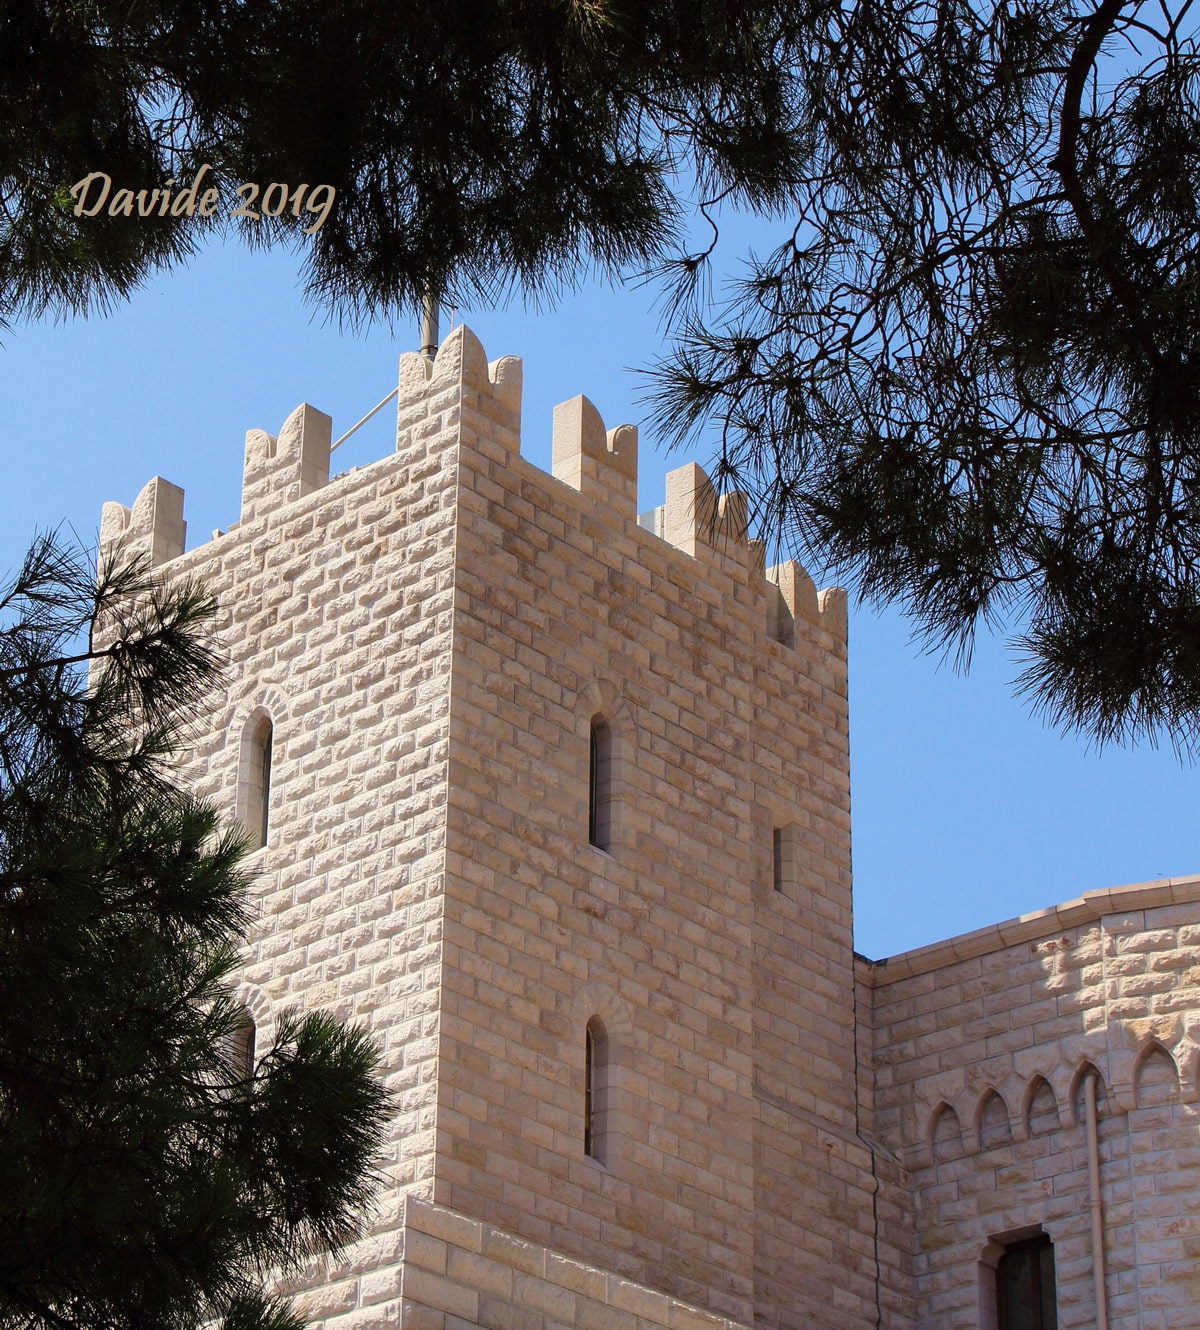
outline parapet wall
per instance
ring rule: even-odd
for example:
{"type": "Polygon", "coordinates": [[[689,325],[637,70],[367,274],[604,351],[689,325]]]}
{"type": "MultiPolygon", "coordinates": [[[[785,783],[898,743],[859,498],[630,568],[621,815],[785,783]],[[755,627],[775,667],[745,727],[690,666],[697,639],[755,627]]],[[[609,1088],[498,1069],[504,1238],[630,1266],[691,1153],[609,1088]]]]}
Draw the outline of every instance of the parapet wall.
{"type": "MultiPolygon", "coordinates": [[[[818,593],[803,568],[789,561],[765,571],[761,542],[748,538],[745,498],[734,493],[717,496],[702,468],[689,463],[667,474],[665,504],[644,517],[641,525],[691,557],[715,559],[743,567],[764,598],[767,636],[793,646],[798,620],[845,642],[846,596],[839,587],[818,593]]],[[[446,338],[434,359],[413,352],[400,357],[397,403],[397,452],[406,456],[466,401],[480,411],[493,425],[480,446],[510,455],[520,455],[522,370],[520,358],[506,356],[488,364],[481,344],[467,328],[461,326],[446,338]]],[[[257,427],[246,433],[241,510],[238,525],[266,522],[305,497],[322,494],[346,478],[330,478],[331,417],[304,402],[289,415],[275,436],[257,427]]],[[[582,395],[555,407],[552,424],[553,478],[606,506],[615,518],[637,521],[638,430],[630,424],[607,430],[595,406],[582,395]]],[[[104,504],[100,535],[101,548],[123,547],[161,566],[185,553],[184,490],[156,476],[141,490],[131,508],[112,502],[104,504]]]]}

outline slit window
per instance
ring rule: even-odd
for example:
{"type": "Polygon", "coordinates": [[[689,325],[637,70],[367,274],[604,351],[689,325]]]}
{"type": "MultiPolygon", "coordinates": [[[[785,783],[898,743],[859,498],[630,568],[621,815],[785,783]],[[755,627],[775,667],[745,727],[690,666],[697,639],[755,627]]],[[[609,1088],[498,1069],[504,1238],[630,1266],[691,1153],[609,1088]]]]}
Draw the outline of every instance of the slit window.
{"type": "Polygon", "coordinates": [[[1000,1259],[996,1271],[997,1319],[999,1330],[1057,1330],[1055,1273],[1052,1241],[1045,1233],[1008,1245],[1000,1259]]]}
{"type": "Polygon", "coordinates": [[[772,832],[772,884],[774,891],[782,894],[793,893],[797,885],[797,828],[795,823],[788,823],[781,826],[774,826],[772,832]]]}
{"type": "Polygon", "coordinates": [[[611,787],[612,741],[610,728],[599,716],[592,720],[590,730],[589,763],[589,842],[596,847],[608,851],[611,844],[612,821],[611,814],[611,787]]]}
{"type": "Polygon", "coordinates": [[[251,732],[246,750],[246,794],[244,822],[256,849],[267,845],[269,831],[273,728],[269,718],[263,715],[251,732]]]}
{"type": "Polygon", "coordinates": [[[225,1037],[223,1053],[231,1076],[238,1082],[249,1078],[254,1074],[256,1054],[256,1029],[254,1021],[248,1012],[243,1011],[241,1023],[225,1037]]]}
{"type": "Polygon", "coordinates": [[[599,1018],[593,1017],[587,1024],[585,1031],[584,1139],[584,1154],[600,1163],[605,1163],[607,1140],[608,1055],[606,1031],[599,1018]]]}

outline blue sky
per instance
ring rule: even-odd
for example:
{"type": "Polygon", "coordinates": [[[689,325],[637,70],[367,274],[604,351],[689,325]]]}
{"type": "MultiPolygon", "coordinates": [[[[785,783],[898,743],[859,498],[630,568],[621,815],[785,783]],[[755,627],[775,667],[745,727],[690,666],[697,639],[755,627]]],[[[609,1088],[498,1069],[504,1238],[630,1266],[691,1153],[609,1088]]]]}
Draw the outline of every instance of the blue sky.
{"type": "MultiPolygon", "coordinates": [[[[922,654],[901,616],[852,607],[850,631],[852,795],[857,948],[872,957],[888,955],[1107,886],[1200,871],[1196,769],[1180,765],[1168,746],[1094,753],[1085,741],[1048,731],[1007,685],[1018,669],[1002,639],[980,638],[969,676],[922,654]]],[[[107,317],[19,326],[0,337],[0,415],[4,432],[4,480],[0,487],[0,571],[14,568],[34,532],[66,523],[91,542],[106,498],[128,503],[154,473],[185,487],[190,548],[237,519],[244,432],[254,426],[275,432],[292,407],[305,400],[333,415],[335,438],[392,389],[399,352],[416,347],[416,327],[381,328],[360,336],[342,333],[304,302],[295,255],[247,251],[231,239],[146,286],[107,317]]],[[[493,358],[512,353],[524,359],[523,454],[548,469],[552,407],[581,391],[593,399],[608,425],[642,422],[640,367],[661,347],[661,331],[647,289],[594,284],[538,313],[521,308],[458,310],[493,358]]],[[[338,452],[335,471],[376,460],[393,447],[393,416],[386,408],[338,452]]],[[[665,457],[642,431],[640,509],[662,502],[664,472],[688,457],[665,457]]]]}

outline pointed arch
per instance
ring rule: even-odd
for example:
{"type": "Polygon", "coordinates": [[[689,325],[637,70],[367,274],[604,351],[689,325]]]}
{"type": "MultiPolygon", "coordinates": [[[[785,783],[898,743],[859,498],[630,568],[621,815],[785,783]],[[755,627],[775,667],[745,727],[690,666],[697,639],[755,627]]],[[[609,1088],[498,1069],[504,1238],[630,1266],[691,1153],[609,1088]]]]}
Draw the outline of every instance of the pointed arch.
{"type": "Polygon", "coordinates": [[[954,1109],[949,1103],[942,1101],[934,1110],[931,1121],[929,1135],[931,1156],[935,1164],[959,1158],[964,1154],[962,1131],[958,1116],[954,1109]]]}
{"type": "Polygon", "coordinates": [[[1133,1076],[1134,1104],[1139,1108],[1158,1106],[1175,1102],[1179,1096],[1179,1081],[1178,1072],[1174,1059],[1164,1046],[1156,1040],[1150,1040],[1138,1055],[1133,1076]]]}
{"type": "Polygon", "coordinates": [[[1029,1137],[1049,1134],[1060,1127],[1060,1112],[1058,1102],[1053,1089],[1048,1080],[1038,1072],[1030,1080],[1026,1093],[1023,1111],[1023,1116],[1029,1137]]]}
{"type": "Polygon", "coordinates": [[[1103,1117],[1106,1110],[1111,1111],[1109,1100],[1109,1091],[1103,1076],[1094,1062],[1085,1058],[1077,1068],[1072,1078],[1070,1093],[1070,1104],[1075,1124],[1081,1126],[1086,1122],[1084,1081],[1090,1076],[1095,1078],[1096,1085],[1096,1101],[1098,1114],[1103,1117]]]}
{"type": "Polygon", "coordinates": [[[987,1150],[1005,1145],[1011,1145],[1013,1140],[1010,1115],[1006,1104],[1000,1093],[992,1087],[987,1087],[977,1106],[975,1123],[980,1150],[987,1150]]]}

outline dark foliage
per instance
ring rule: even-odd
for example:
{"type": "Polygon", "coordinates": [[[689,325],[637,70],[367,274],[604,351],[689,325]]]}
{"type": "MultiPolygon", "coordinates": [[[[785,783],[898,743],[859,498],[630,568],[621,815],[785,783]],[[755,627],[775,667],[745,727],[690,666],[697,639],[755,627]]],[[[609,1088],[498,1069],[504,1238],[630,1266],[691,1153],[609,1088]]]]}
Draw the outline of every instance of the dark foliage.
{"type": "Polygon", "coordinates": [[[220,831],[214,813],[173,787],[165,764],[187,714],[217,675],[217,662],[203,640],[213,606],[195,586],[165,589],[137,567],[111,568],[97,580],[81,559],[47,539],[35,547],[0,607],[0,976],[0,1327],[155,1330],[223,1320],[228,1330],[296,1330],[295,1318],[262,1290],[269,1272],[346,1243],[358,1233],[387,1114],[386,1096],[372,1076],[376,1055],[364,1034],[319,1015],[286,1015],[251,1069],[231,1062],[229,1039],[244,1018],[226,986],[247,921],[242,835],[220,831]]]}
{"type": "Polygon", "coordinates": [[[146,4],[17,0],[0,8],[0,318],[89,310],[125,294],[148,272],[184,257],[219,219],[72,217],[68,187],[95,169],[131,190],[189,180],[207,162],[227,214],[238,182],[334,185],[339,193],[326,224],[308,236],[309,214],[237,223],[251,242],[296,244],[314,297],[352,322],[412,310],[428,292],[485,302],[508,290],[551,291],[589,265],[612,272],[648,265],[666,279],[677,347],[658,372],[657,421],[669,442],[716,427],[719,483],[744,489],[769,541],[847,576],[868,599],[902,602],[932,643],[967,659],[977,623],[1025,621],[1023,686],[1053,721],[1105,741],[1164,734],[1183,750],[1200,740],[1200,580],[1196,572],[1200,408],[1200,286],[1200,75],[1191,0],[559,0],[492,0],[397,8],[375,0],[210,0],[146,4]],[[704,306],[709,255],[666,257],[694,198],[706,218],[726,203],[789,218],[784,243],[753,266],[724,312],[704,306]]]}
{"type": "Polygon", "coordinates": [[[224,217],[234,209],[238,183],[332,185],[338,196],[327,221],[310,237],[311,214],[237,223],[251,242],[284,241],[304,248],[310,289],[341,315],[354,321],[417,306],[428,290],[487,300],[518,283],[528,291],[553,288],[589,260],[608,272],[658,256],[679,210],[672,187],[677,164],[754,205],[783,200],[794,154],[784,0],[450,0],[420,7],[375,0],[167,0],[150,4],[16,0],[0,8],[0,317],[87,310],[126,294],[144,274],[188,254],[215,219],[72,215],[71,185],[97,170],[133,191],[191,180],[202,163],[211,163],[224,217]]]}
{"type": "Polygon", "coordinates": [[[685,305],[698,257],[675,275],[686,316],[678,350],[658,368],[657,423],[677,443],[708,423],[718,427],[720,481],[746,490],[767,538],[851,577],[869,600],[903,602],[934,646],[956,648],[965,661],[977,622],[1027,617],[1022,685],[1055,722],[1105,741],[1165,734],[1182,750],[1200,739],[1200,291],[1200,64],[1190,3],[1105,0],[1097,6],[1041,0],[977,6],[964,0],[863,0],[805,5],[801,118],[808,127],[793,233],[773,255],[754,265],[720,318],[685,305]]]}

